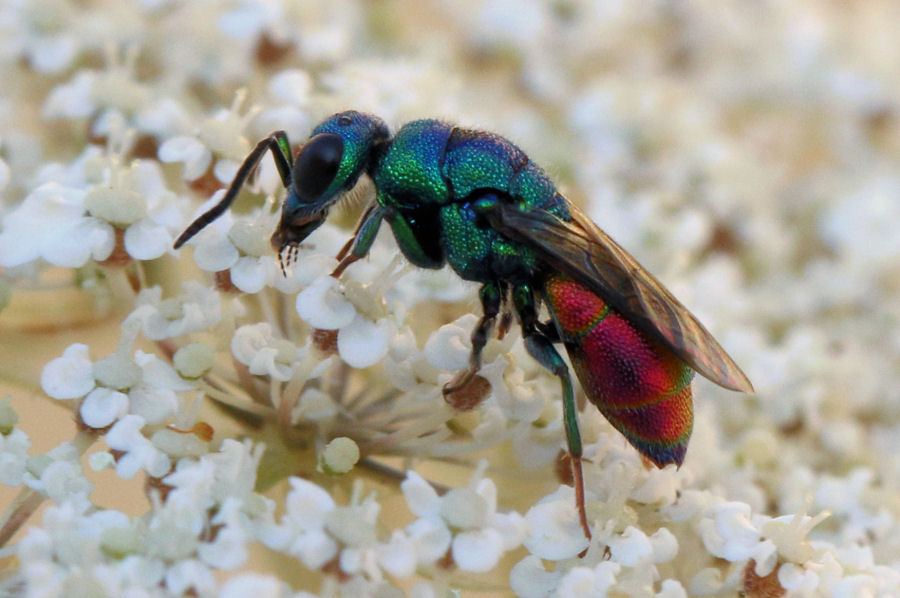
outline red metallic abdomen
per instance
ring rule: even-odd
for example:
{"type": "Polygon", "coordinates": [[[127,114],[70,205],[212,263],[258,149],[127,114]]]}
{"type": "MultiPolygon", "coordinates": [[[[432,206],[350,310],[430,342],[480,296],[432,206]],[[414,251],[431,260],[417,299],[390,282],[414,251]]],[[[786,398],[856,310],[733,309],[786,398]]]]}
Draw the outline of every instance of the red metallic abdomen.
{"type": "Polygon", "coordinates": [[[585,287],[565,276],[552,274],[545,283],[544,294],[561,339],[565,344],[577,376],[588,398],[614,426],[646,457],[660,467],[669,463],[682,464],[692,428],[692,399],[690,383],[694,371],[662,345],[638,329],[585,287]]]}

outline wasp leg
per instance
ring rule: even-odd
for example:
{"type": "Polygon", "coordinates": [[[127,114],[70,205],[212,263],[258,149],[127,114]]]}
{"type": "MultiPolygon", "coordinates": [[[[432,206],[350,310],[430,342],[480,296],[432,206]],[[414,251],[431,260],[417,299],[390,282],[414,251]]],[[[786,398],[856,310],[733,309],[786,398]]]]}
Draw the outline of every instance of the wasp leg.
{"type": "Polygon", "coordinates": [[[471,337],[472,347],[469,360],[469,367],[456,375],[443,388],[443,395],[446,397],[465,388],[473,379],[481,367],[481,356],[501,306],[503,294],[500,287],[497,283],[488,283],[482,286],[479,293],[483,310],[483,315],[474,329],[471,337]]]}
{"type": "Polygon", "coordinates": [[[499,340],[502,340],[509,331],[511,327],[513,319],[513,313],[505,309],[500,317],[500,321],[498,325],[497,336],[499,340]]]}
{"type": "Polygon", "coordinates": [[[226,211],[231,205],[249,176],[267,150],[271,150],[274,159],[283,184],[287,189],[292,183],[291,178],[292,166],[291,162],[292,156],[289,142],[285,131],[275,131],[266,138],[260,141],[251,153],[245,158],[223,198],[213,207],[193,221],[174,243],[174,248],[178,249],[187,241],[226,211]]]}
{"type": "Polygon", "coordinates": [[[369,251],[376,237],[380,226],[388,211],[387,209],[377,203],[373,203],[367,209],[361,218],[352,237],[345,245],[338,254],[339,264],[331,274],[332,277],[338,278],[349,265],[365,256],[369,251]]]}
{"type": "Polygon", "coordinates": [[[545,322],[538,322],[536,326],[539,332],[544,336],[552,343],[557,343],[562,342],[557,329],[553,322],[549,320],[545,322]]]}
{"type": "Polygon", "coordinates": [[[362,214],[352,235],[337,254],[336,259],[341,263],[349,253],[361,230],[366,223],[372,211],[378,206],[377,202],[372,201],[362,214]]]}
{"type": "Polygon", "coordinates": [[[576,404],[573,387],[568,368],[560,355],[553,346],[553,339],[543,331],[548,327],[538,321],[535,299],[532,289],[526,285],[513,288],[513,299],[516,311],[519,315],[525,345],[530,355],[536,359],[540,364],[560,379],[562,390],[564,413],[564,423],[568,450],[572,466],[575,493],[580,522],[586,538],[591,539],[590,527],[587,520],[582,465],[582,444],[578,425],[576,404]]]}

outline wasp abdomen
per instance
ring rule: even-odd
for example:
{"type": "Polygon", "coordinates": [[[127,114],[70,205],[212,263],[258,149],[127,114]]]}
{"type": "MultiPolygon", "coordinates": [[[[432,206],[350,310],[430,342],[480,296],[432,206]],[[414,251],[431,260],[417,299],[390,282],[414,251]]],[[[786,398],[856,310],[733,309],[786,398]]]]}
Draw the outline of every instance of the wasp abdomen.
{"type": "Polygon", "coordinates": [[[682,463],[692,428],[692,399],[690,383],[694,371],[667,349],[635,327],[595,294],[568,277],[554,274],[545,281],[544,294],[561,339],[565,344],[578,378],[588,398],[619,431],[645,456],[659,466],[682,463]]]}

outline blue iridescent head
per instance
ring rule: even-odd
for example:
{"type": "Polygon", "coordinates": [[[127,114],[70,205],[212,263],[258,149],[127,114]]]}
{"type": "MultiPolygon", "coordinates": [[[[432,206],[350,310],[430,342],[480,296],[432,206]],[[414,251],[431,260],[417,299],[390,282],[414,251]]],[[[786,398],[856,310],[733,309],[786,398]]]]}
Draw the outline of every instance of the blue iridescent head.
{"type": "Polygon", "coordinates": [[[368,170],[390,135],[387,125],[377,116],[353,111],[346,111],[331,116],[316,127],[296,158],[291,173],[292,181],[288,196],[284,202],[280,224],[271,239],[272,246],[281,255],[287,250],[294,248],[325,221],[330,207],[341,198],[343,194],[353,188],[362,174],[368,170]]]}

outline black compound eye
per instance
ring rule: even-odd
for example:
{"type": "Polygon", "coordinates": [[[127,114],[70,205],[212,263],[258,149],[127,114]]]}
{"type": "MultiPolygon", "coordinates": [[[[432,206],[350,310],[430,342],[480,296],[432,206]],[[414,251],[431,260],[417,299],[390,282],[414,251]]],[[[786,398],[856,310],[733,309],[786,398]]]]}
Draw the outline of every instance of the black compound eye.
{"type": "Polygon", "coordinates": [[[334,180],[342,160],[344,145],[342,138],[334,133],[321,133],[310,139],[296,159],[292,173],[294,190],[302,202],[311,203],[317,200],[328,188],[334,180]]]}

